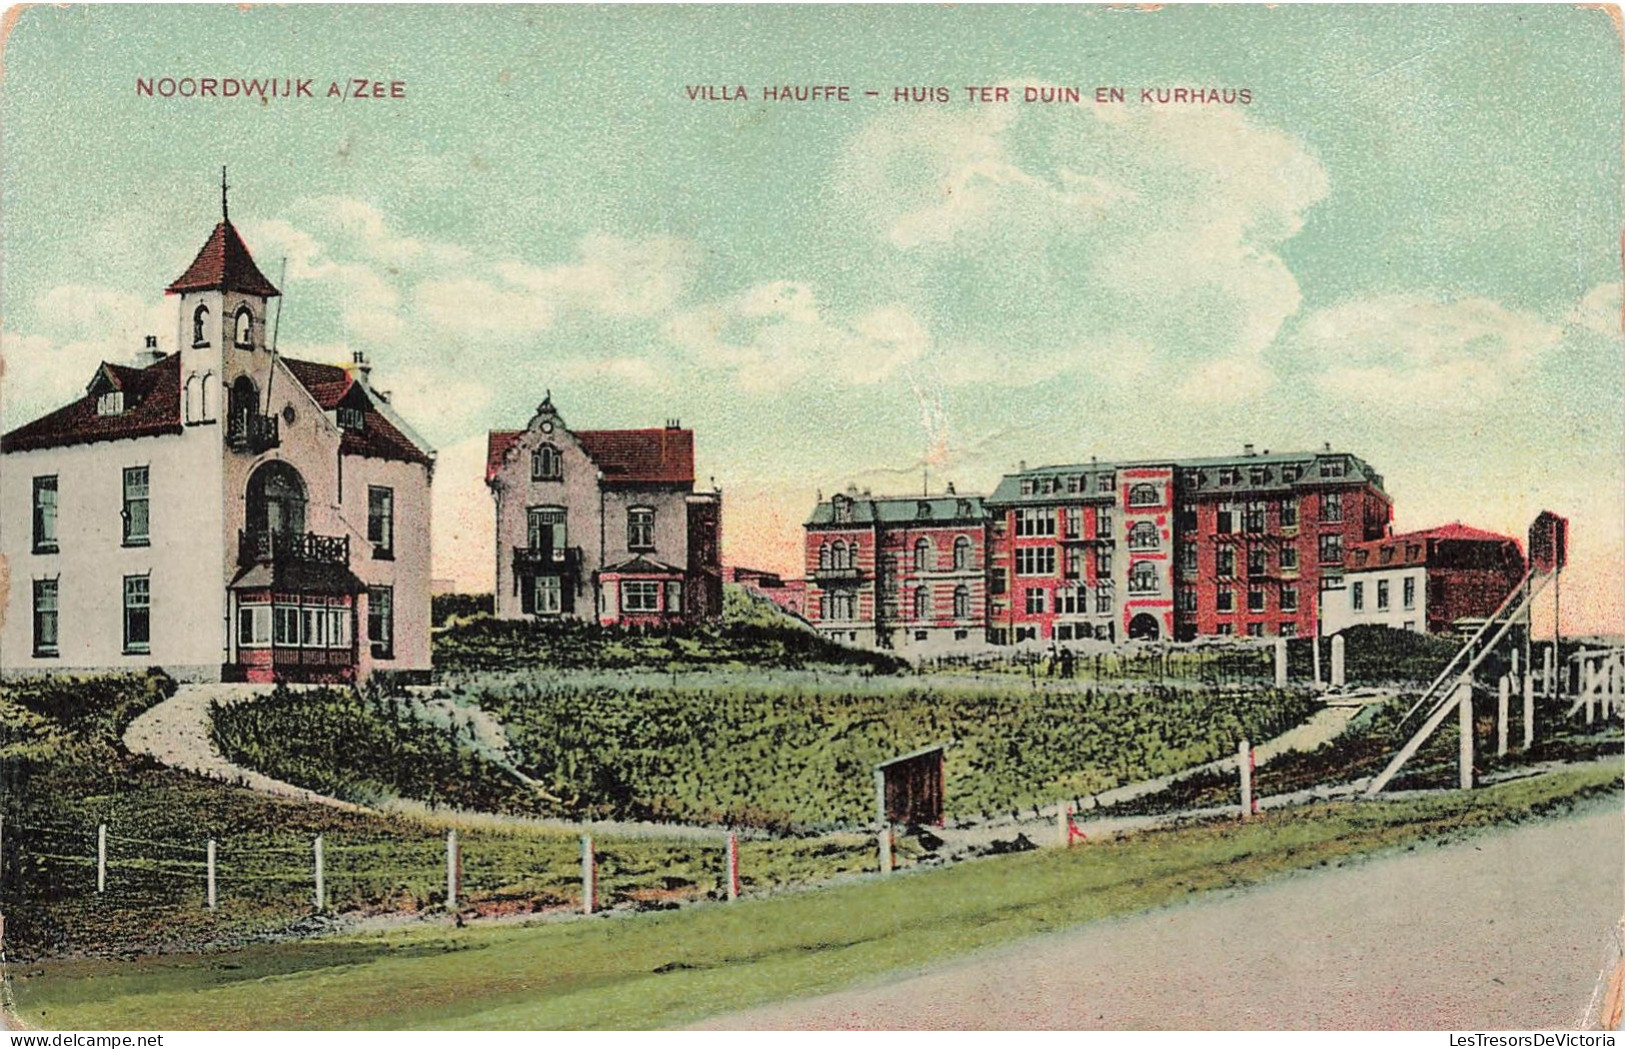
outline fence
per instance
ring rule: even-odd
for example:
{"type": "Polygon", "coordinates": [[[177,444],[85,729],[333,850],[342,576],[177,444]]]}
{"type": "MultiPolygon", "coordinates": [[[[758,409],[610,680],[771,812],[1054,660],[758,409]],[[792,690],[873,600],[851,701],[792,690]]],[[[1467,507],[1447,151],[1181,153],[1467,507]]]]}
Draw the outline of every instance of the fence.
{"type": "Polygon", "coordinates": [[[1272,645],[1240,642],[1228,644],[1166,646],[1150,644],[1140,647],[1106,649],[1088,644],[1070,648],[1063,642],[1053,647],[1002,648],[996,651],[937,657],[923,664],[938,669],[952,668],[1025,674],[1032,678],[1069,678],[1100,683],[1123,681],[1155,683],[1187,683],[1217,687],[1268,684],[1275,679],[1275,653],[1272,645]]]}

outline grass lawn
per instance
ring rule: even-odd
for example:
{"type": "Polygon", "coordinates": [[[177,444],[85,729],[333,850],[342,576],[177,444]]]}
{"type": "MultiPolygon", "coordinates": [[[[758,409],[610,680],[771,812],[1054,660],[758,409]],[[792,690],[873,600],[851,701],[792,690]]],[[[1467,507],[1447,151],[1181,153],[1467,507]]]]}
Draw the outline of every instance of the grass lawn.
{"type": "Polygon", "coordinates": [[[1610,759],[1471,792],[1314,806],[1246,823],[1216,822],[1154,832],[1065,851],[1047,850],[794,894],[652,914],[518,926],[418,929],[247,948],[219,954],[54,962],[13,969],[13,996],[19,1018],[32,1025],[79,1029],[346,1028],[643,1028],[672,1026],[761,1003],[817,993],[990,945],[1187,899],[1196,892],[1257,883],[1283,872],[1335,864],[1375,851],[1565,811],[1580,800],[1619,790],[1620,763],[1610,759]]]}

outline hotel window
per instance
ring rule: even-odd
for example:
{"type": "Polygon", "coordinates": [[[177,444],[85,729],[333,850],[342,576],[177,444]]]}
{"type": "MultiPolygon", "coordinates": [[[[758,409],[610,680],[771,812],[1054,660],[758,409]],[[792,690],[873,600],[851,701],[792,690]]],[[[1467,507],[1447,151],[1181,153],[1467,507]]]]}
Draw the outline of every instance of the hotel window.
{"type": "Polygon", "coordinates": [[[527,512],[527,536],[528,548],[533,551],[551,551],[554,560],[563,560],[563,552],[567,545],[566,510],[561,507],[530,507],[527,512]]]}
{"type": "Polygon", "coordinates": [[[1044,614],[1047,610],[1047,599],[1048,591],[1041,588],[1027,588],[1025,592],[1025,610],[1027,614],[1044,614]]]}
{"type": "Polygon", "coordinates": [[[1136,507],[1159,506],[1162,498],[1154,485],[1146,483],[1134,484],[1130,489],[1128,502],[1130,506],[1136,507]]]}
{"type": "Polygon", "coordinates": [[[1322,502],[1322,519],[1327,522],[1341,522],[1343,518],[1343,511],[1341,493],[1331,492],[1323,495],[1322,502]]]}
{"type": "Polygon", "coordinates": [[[1241,472],[1239,467],[1230,466],[1232,467],[1222,467],[1219,471],[1219,484],[1222,486],[1238,486],[1241,482],[1241,472]]]}
{"type": "Polygon", "coordinates": [[[1112,536],[1112,521],[1110,512],[1098,510],[1095,517],[1096,525],[1095,532],[1096,538],[1106,539],[1112,536]]]}
{"type": "Polygon", "coordinates": [[[562,479],[562,457],[558,448],[550,444],[543,444],[532,453],[532,467],[531,476],[533,481],[556,481],[562,479]]]}
{"type": "Polygon", "coordinates": [[[1096,590],[1096,613],[1104,615],[1111,613],[1113,609],[1111,592],[1103,587],[1096,590]]]}
{"type": "Polygon", "coordinates": [[[1351,585],[1351,608],[1355,611],[1363,611],[1364,607],[1364,586],[1363,582],[1356,582],[1351,585]]]}
{"type": "Polygon", "coordinates": [[[1415,608],[1416,590],[1416,579],[1413,577],[1408,577],[1403,580],[1402,593],[1403,607],[1407,610],[1415,608]]]}
{"type": "Polygon", "coordinates": [[[1142,561],[1132,566],[1128,583],[1130,592],[1137,593],[1156,593],[1159,588],[1159,583],[1156,565],[1149,561],[1142,561]]]}
{"type": "Polygon", "coordinates": [[[1236,557],[1234,548],[1226,546],[1221,546],[1215,549],[1215,571],[1217,576],[1221,578],[1232,578],[1235,574],[1236,557]]]}
{"type": "Polygon", "coordinates": [[[1198,549],[1196,543],[1181,543],[1179,549],[1178,561],[1180,570],[1188,572],[1193,572],[1197,570],[1198,564],[1198,549]]]}
{"type": "Polygon", "coordinates": [[[1264,588],[1253,586],[1248,589],[1248,611],[1253,612],[1261,612],[1265,611],[1266,602],[1264,588]]]}
{"type": "Polygon", "coordinates": [[[1390,602],[1390,582],[1387,580],[1379,580],[1376,584],[1376,608],[1379,610],[1388,610],[1390,602]]]}
{"type": "Polygon", "coordinates": [[[1234,608],[1234,593],[1229,587],[1219,587],[1216,592],[1216,611],[1223,613],[1233,612],[1234,608]]]}
{"type": "Polygon", "coordinates": [[[1279,602],[1281,612],[1296,612],[1298,607],[1297,594],[1297,588],[1293,586],[1285,586],[1281,588],[1279,602]]]}
{"type": "Polygon", "coordinates": [[[393,511],[393,490],[387,487],[370,486],[368,490],[368,541],[373,545],[373,558],[392,561],[394,532],[393,511]]]}
{"type": "Polygon", "coordinates": [[[149,544],[149,468],[144,466],[123,469],[123,507],[122,511],[123,533],[123,544],[127,546],[145,545],[149,544]]]}
{"type": "Polygon", "coordinates": [[[1217,511],[1215,531],[1218,534],[1231,534],[1235,532],[1236,516],[1234,505],[1230,503],[1220,503],[1217,511]]]}
{"type": "Polygon", "coordinates": [[[956,619],[962,619],[970,617],[970,592],[968,587],[961,585],[955,588],[953,599],[953,614],[956,619]]]}
{"type": "Polygon", "coordinates": [[[1111,551],[1102,549],[1096,551],[1096,573],[1097,579],[1105,579],[1110,577],[1113,568],[1111,551]]]}
{"type": "Polygon", "coordinates": [[[269,646],[272,642],[272,606],[264,603],[241,605],[238,610],[238,646],[244,648],[261,648],[269,646]]]}
{"type": "Polygon", "coordinates": [[[1056,535],[1056,513],[1053,508],[1037,509],[1016,509],[1016,536],[1021,537],[1047,537],[1056,535]]]}
{"type": "Polygon", "coordinates": [[[1329,564],[1341,563],[1343,555],[1342,535],[1333,533],[1320,536],[1319,545],[1320,563],[1329,564]]]}
{"type": "Polygon", "coordinates": [[[1260,486],[1269,483],[1270,477],[1268,468],[1261,466],[1252,466],[1249,472],[1249,481],[1251,485],[1260,486]]]}
{"type": "Polygon", "coordinates": [[[1247,630],[1248,637],[1264,637],[1264,625],[1259,622],[1248,623],[1247,630]]]}
{"type": "Polygon", "coordinates": [[[627,545],[629,550],[653,550],[655,546],[655,509],[647,507],[633,507],[628,510],[627,523],[627,545]]]}
{"type": "Polygon", "coordinates": [[[1286,545],[1281,548],[1279,555],[1280,567],[1282,571],[1295,571],[1298,567],[1298,551],[1296,546],[1286,545]]]}
{"type": "Polygon", "coordinates": [[[661,589],[659,582],[643,580],[626,580],[621,583],[621,611],[629,613],[657,613],[661,611],[660,603],[661,589]]]}
{"type": "Polygon", "coordinates": [[[1109,493],[1113,491],[1115,487],[1115,474],[1102,474],[1097,476],[1097,491],[1103,493],[1109,493]]]}
{"type": "Polygon", "coordinates": [[[1080,538],[1083,513],[1082,507],[1076,507],[1068,511],[1062,510],[1061,525],[1063,538],[1070,539],[1080,538]]]}
{"type": "Polygon", "coordinates": [[[376,659],[393,659],[393,587],[370,587],[368,591],[368,637],[372,657],[376,659]]]}
{"type": "Polygon", "coordinates": [[[1286,500],[1281,503],[1279,513],[1280,526],[1284,529],[1298,527],[1298,503],[1294,500],[1286,500]]]}
{"type": "Polygon", "coordinates": [[[1259,546],[1249,548],[1247,556],[1248,573],[1249,577],[1265,575],[1267,571],[1267,549],[1259,546]]]}
{"type": "Polygon", "coordinates": [[[969,537],[962,535],[955,538],[953,557],[953,567],[955,571],[965,571],[971,569],[972,544],[969,537]]]}
{"type": "Polygon", "coordinates": [[[1342,477],[1346,475],[1348,466],[1346,459],[1339,458],[1321,460],[1319,464],[1319,472],[1321,477],[1342,477]]]}
{"type": "Polygon", "coordinates": [[[1064,576],[1069,579],[1077,579],[1082,578],[1084,569],[1084,559],[1085,551],[1081,548],[1073,547],[1065,550],[1064,576]]]}
{"type": "Polygon", "coordinates": [[[1150,521],[1138,521],[1130,528],[1128,536],[1128,549],[1141,551],[1158,549],[1160,545],[1160,534],[1156,525],[1150,521]]]}
{"type": "Polygon", "coordinates": [[[57,521],[58,515],[58,476],[51,475],[35,477],[33,483],[32,545],[34,553],[54,553],[58,551],[57,521]]]}
{"type": "Polygon", "coordinates": [[[33,654],[37,657],[49,657],[59,655],[59,581],[55,579],[39,579],[33,581],[33,654]]]}
{"type": "Polygon", "coordinates": [[[1176,594],[1176,609],[1181,612],[1194,613],[1197,609],[1197,596],[1195,590],[1189,587],[1181,587],[1176,594]]]}
{"type": "Polygon", "coordinates": [[[1082,614],[1088,612],[1088,596],[1086,588],[1079,586],[1062,588],[1056,591],[1056,611],[1060,614],[1082,614]]]}
{"type": "Polygon", "coordinates": [[[914,557],[914,568],[916,572],[926,572],[935,570],[933,546],[929,539],[921,537],[915,544],[914,557]]]}
{"type": "Polygon", "coordinates": [[[1016,575],[1021,576],[1053,576],[1056,570],[1055,547],[1020,547],[1015,550],[1016,575]]]}
{"type": "Polygon", "coordinates": [[[1285,483],[1294,483],[1301,477],[1301,466],[1297,464],[1290,464],[1282,467],[1282,481],[1285,483]]]}
{"type": "Polygon", "coordinates": [[[1279,636],[1286,638],[1291,638],[1296,637],[1297,627],[1295,623],[1289,622],[1285,622],[1280,625],[1279,632],[1279,636]]]}
{"type": "Polygon", "coordinates": [[[930,604],[930,593],[928,588],[924,587],[915,588],[913,596],[913,618],[917,620],[924,620],[930,618],[931,611],[930,604]]]}
{"type": "Polygon", "coordinates": [[[1249,533],[1263,533],[1266,529],[1266,515],[1265,504],[1261,502],[1251,502],[1246,504],[1244,515],[1244,530],[1249,533]]]}
{"type": "Polygon", "coordinates": [[[917,503],[916,518],[922,520],[927,520],[932,517],[933,511],[931,503],[927,500],[921,500],[917,503]]]}
{"type": "Polygon", "coordinates": [[[124,652],[128,654],[142,654],[150,652],[150,575],[124,576],[123,584],[124,604],[124,652]]]}
{"type": "Polygon", "coordinates": [[[1218,624],[1217,632],[1219,636],[1229,636],[1233,634],[1233,625],[1229,622],[1218,624]]]}
{"type": "Polygon", "coordinates": [[[844,496],[835,496],[831,503],[833,520],[838,523],[849,523],[852,518],[852,500],[844,496]]]}

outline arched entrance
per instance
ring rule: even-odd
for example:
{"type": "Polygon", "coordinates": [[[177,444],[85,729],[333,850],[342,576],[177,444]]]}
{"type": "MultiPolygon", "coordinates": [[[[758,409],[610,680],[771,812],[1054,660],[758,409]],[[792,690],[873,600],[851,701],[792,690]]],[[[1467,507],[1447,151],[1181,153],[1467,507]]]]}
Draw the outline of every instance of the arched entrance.
{"type": "Polygon", "coordinates": [[[1134,616],[1130,621],[1128,627],[1128,637],[1132,640],[1157,640],[1160,635],[1160,628],[1157,620],[1153,615],[1146,613],[1141,613],[1134,616]]]}
{"type": "Polygon", "coordinates": [[[278,460],[264,463],[250,477],[247,488],[247,530],[252,534],[285,536],[303,534],[306,530],[307,488],[299,472],[288,463],[278,460]]]}

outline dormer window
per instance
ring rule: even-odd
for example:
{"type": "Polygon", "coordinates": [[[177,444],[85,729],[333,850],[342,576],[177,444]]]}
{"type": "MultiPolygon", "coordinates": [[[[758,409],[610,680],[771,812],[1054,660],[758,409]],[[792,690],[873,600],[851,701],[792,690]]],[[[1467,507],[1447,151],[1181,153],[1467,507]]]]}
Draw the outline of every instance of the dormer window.
{"type": "Polygon", "coordinates": [[[832,502],[832,509],[834,520],[839,523],[851,522],[851,500],[845,497],[837,496],[832,502]]]}
{"type": "Polygon", "coordinates": [[[209,343],[207,336],[206,329],[209,318],[209,311],[206,305],[200,304],[193,313],[193,348],[207,347],[209,343]]]}
{"type": "Polygon", "coordinates": [[[253,349],[253,314],[247,306],[241,306],[236,313],[234,320],[234,343],[238,348],[253,349]]]}
{"type": "Polygon", "coordinates": [[[932,507],[929,501],[922,500],[917,503],[916,517],[919,519],[930,519],[932,516],[932,507]]]}
{"type": "Polygon", "coordinates": [[[532,454],[532,463],[531,476],[533,481],[555,481],[562,480],[562,455],[556,446],[549,444],[542,444],[532,454]]]}
{"type": "Polygon", "coordinates": [[[362,431],[364,427],[364,413],[360,408],[345,406],[339,406],[336,411],[337,423],[341,429],[351,431],[362,431]]]}
{"type": "Polygon", "coordinates": [[[112,390],[101,393],[97,400],[97,414],[101,416],[114,416],[121,415],[124,410],[124,396],[122,391],[112,390]]]}

